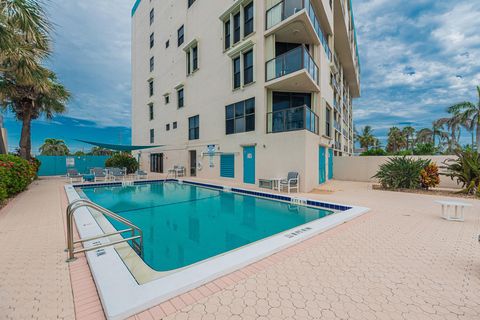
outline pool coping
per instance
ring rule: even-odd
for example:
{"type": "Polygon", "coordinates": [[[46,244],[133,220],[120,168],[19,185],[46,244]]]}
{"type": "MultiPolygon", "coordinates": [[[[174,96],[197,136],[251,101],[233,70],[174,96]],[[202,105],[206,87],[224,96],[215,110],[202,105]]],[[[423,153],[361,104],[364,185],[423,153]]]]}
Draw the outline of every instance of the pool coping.
{"type": "MultiPolygon", "coordinates": [[[[147,283],[139,285],[118,254],[114,247],[107,248],[86,252],[87,258],[107,319],[122,319],[140,312],[216,279],[265,258],[282,250],[319,234],[366,213],[369,209],[364,207],[340,205],[336,203],[300,198],[305,201],[308,206],[338,210],[344,210],[285,231],[240,248],[209,259],[147,283]]],[[[202,183],[185,180],[169,179],[169,180],[222,190],[283,201],[288,201],[297,197],[226,186],[202,183]]],[[[81,237],[87,237],[102,234],[102,230],[87,208],[80,208],[75,214],[75,219],[78,231],[81,237]]],[[[75,187],[92,187],[121,185],[121,182],[66,185],[64,186],[69,203],[80,198],[75,187]]],[[[165,180],[142,180],[133,182],[139,184],[161,182],[165,180]]],[[[102,239],[102,243],[108,243],[109,239],[102,239]]],[[[93,245],[87,242],[86,247],[93,245]]]]}

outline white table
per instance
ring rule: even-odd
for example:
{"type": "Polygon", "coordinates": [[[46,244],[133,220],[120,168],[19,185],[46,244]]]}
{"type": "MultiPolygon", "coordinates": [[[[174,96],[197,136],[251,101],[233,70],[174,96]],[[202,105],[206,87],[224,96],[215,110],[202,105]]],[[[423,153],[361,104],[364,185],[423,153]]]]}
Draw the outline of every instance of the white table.
{"type": "Polygon", "coordinates": [[[280,178],[276,177],[278,178],[274,178],[270,179],[273,181],[273,189],[278,191],[282,191],[281,190],[280,182],[286,178],[280,178]]]}
{"type": "Polygon", "coordinates": [[[464,221],[464,208],[467,207],[472,207],[472,205],[471,204],[459,201],[442,200],[436,201],[435,202],[440,204],[442,208],[442,218],[443,218],[450,221],[464,221]]]}

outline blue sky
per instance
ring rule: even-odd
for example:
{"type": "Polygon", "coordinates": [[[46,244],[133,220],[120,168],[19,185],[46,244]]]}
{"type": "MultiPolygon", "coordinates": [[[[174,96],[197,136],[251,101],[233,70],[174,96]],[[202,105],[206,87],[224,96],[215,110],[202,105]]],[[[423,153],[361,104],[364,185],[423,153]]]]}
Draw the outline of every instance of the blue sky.
{"type": "MultiPolygon", "coordinates": [[[[354,121],[358,131],[365,125],[371,125],[378,137],[383,140],[389,127],[410,124],[418,128],[429,126],[433,120],[444,115],[445,106],[464,100],[476,101],[475,86],[480,84],[480,1],[388,0],[353,0],[360,52],[361,66],[362,97],[354,101],[354,121]]],[[[54,53],[48,63],[73,95],[66,114],[51,121],[39,120],[34,122],[32,134],[33,152],[37,151],[43,140],[49,137],[64,139],[72,150],[91,148],[72,139],[99,140],[112,143],[130,143],[130,137],[130,11],[134,0],[110,1],[97,1],[91,0],[73,1],[51,0],[48,4],[48,13],[56,26],[54,36],[54,53]]],[[[20,125],[8,114],[4,121],[9,133],[9,147],[13,151],[18,144],[20,125]]],[[[468,137],[464,135],[464,142],[468,144],[468,137]]]]}

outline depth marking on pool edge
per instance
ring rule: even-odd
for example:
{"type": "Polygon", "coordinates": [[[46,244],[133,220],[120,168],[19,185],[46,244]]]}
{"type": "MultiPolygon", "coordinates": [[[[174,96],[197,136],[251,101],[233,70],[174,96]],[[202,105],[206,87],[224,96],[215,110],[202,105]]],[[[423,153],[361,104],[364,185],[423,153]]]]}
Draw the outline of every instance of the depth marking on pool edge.
{"type": "Polygon", "coordinates": [[[310,227],[306,227],[304,228],[298,229],[290,233],[283,235],[288,238],[292,238],[299,235],[313,229],[310,227]]]}

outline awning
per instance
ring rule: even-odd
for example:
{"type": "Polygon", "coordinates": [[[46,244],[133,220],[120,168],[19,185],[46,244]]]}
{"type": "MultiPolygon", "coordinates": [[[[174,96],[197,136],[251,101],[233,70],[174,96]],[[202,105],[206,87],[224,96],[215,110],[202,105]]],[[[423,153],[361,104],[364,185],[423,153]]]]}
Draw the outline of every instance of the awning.
{"type": "Polygon", "coordinates": [[[100,147],[106,149],[120,151],[130,151],[146,149],[161,147],[164,145],[157,145],[151,146],[153,145],[145,146],[124,145],[109,144],[97,142],[87,141],[83,140],[75,139],[77,141],[100,147]]]}

